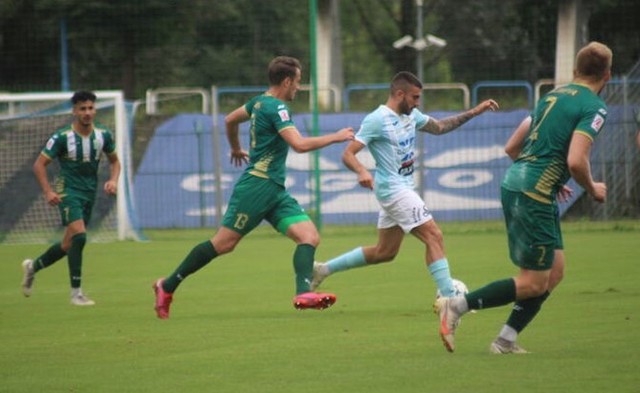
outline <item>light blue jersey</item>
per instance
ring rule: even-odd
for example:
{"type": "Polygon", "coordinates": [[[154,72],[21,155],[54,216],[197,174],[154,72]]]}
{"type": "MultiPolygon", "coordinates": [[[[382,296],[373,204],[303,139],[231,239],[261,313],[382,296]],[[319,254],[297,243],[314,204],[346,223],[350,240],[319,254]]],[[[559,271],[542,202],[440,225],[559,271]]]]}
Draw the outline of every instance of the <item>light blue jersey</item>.
{"type": "Polygon", "coordinates": [[[408,115],[399,115],[385,105],[380,105],[377,109],[366,116],[363,121],[355,139],[367,146],[376,162],[376,169],[374,181],[374,189],[377,199],[381,201],[388,201],[401,190],[409,189],[413,190],[415,186],[413,177],[414,165],[416,154],[414,150],[416,133],[416,129],[422,128],[429,120],[428,116],[415,109],[408,115]]]}

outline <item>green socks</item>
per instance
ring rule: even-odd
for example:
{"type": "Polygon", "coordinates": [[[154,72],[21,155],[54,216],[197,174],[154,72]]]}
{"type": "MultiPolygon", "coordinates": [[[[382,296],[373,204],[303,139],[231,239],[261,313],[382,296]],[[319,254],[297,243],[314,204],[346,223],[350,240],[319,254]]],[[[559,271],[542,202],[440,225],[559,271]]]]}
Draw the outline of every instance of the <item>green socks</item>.
{"type": "Polygon", "coordinates": [[[513,309],[508,319],[506,324],[511,327],[517,332],[520,333],[535,317],[541,308],[543,302],[550,296],[550,292],[546,291],[543,295],[533,298],[518,301],[514,304],[513,309]]]}
{"type": "MultiPolygon", "coordinates": [[[[206,265],[218,255],[211,242],[208,240],[195,246],[174,272],[163,281],[163,290],[169,293],[173,293],[183,280],[188,276],[206,265]]],[[[296,294],[310,292],[310,285],[313,274],[313,265],[315,253],[315,247],[308,244],[301,244],[296,247],[293,258],[293,262],[296,279],[296,294]]]]}
{"type": "Polygon", "coordinates": [[[469,309],[479,309],[490,308],[504,305],[516,301],[516,292],[515,281],[511,278],[507,279],[495,281],[485,286],[467,294],[465,296],[469,309]]]}
{"type": "Polygon", "coordinates": [[[61,249],[61,243],[58,242],[52,245],[46,250],[44,254],[35,259],[33,265],[34,269],[34,273],[49,266],[53,264],[68,254],[61,249]]]}
{"type": "Polygon", "coordinates": [[[218,255],[211,242],[208,240],[195,246],[174,272],[163,281],[163,290],[169,293],[174,292],[180,283],[189,275],[195,272],[206,265],[218,255]]]}
{"type": "Polygon", "coordinates": [[[68,263],[70,279],[71,288],[81,288],[82,262],[82,253],[87,240],[86,233],[78,233],[71,238],[71,246],[68,251],[68,263]]]}
{"type": "Polygon", "coordinates": [[[86,233],[78,233],[71,238],[71,245],[67,253],[61,247],[61,243],[55,243],[48,248],[41,256],[34,260],[33,269],[34,267],[34,273],[50,266],[62,258],[66,255],[68,258],[68,263],[70,282],[71,288],[79,288],[81,284],[83,250],[87,240],[86,233]]]}
{"type": "Polygon", "coordinates": [[[309,244],[299,244],[296,248],[293,257],[293,263],[295,275],[296,291],[296,295],[310,291],[310,286],[313,276],[313,264],[315,256],[315,247],[309,244]]]}

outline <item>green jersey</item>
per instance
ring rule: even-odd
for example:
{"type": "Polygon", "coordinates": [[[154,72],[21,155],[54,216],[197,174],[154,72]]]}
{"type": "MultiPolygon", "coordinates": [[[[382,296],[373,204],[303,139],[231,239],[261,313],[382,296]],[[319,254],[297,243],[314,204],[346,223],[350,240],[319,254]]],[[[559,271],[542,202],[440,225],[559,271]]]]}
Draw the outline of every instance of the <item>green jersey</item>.
{"type": "Polygon", "coordinates": [[[114,137],[107,129],[95,127],[92,133],[85,137],[74,131],[71,124],[58,130],[52,135],[41,152],[45,156],[51,159],[58,159],[60,166],[60,173],[56,180],[55,191],[60,194],[77,193],[88,193],[95,194],[97,189],[97,173],[102,153],[110,154],[115,151],[114,137]]]}
{"type": "Polygon", "coordinates": [[[571,176],[567,164],[569,146],[574,132],[580,133],[593,140],[602,128],[607,116],[607,107],[601,98],[584,85],[570,84],[554,90],[543,97],[533,109],[531,126],[520,154],[508,170],[501,186],[511,191],[522,192],[539,201],[546,203],[553,203],[558,191],[571,176]]]}
{"type": "Polygon", "coordinates": [[[288,106],[282,101],[270,95],[264,94],[253,98],[244,105],[250,116],[250,149],[249,164],[245,172],[255,176],[270,179],[276,183],[284,186],[286,174],[286,160],[290,145],[278,134],[285,128],[294,126],[288,106]]]}

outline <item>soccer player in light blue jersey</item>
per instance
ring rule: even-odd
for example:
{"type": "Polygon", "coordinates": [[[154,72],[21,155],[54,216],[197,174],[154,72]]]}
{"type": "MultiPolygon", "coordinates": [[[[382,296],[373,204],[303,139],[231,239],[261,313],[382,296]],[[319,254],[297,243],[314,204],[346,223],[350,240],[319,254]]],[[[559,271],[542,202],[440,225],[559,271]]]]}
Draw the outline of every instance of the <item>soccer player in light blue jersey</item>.
{"type": "Polygon", "coordinates": [[[447,351],[454,352],[454,335],[460,317],[471,310],[485,309],[515,303],[509,318],[497,338],[490,346],[491,353],[503,354],[528,352],[516,345],[516,338],[538,313],[543,303],[563,277],[565,262],[557,199],[562,199],[568,191],[564,184],[572,177],[596,202],[604,202],[607,194],[606,184],[593,180],[589,159],[593,142],[602,129],[608,113],[606,104],[598,95],[611,77],[612,51],[605,45],[594,41],[581,49],[576,56],[574,78],[570,84],[558,87],[540,99],[530,116],[524,119],[508,142],[505,150],[514,161],[505,174],[501,187],[502,205],[506,224],[511,262],[519,268],[517,276],[494,281],[463,296],[437,299],[433,309],[439,315],[440,335],[447,351]]]}
{"type": "Polygon", "coordinates": [[[387,102],[365,117],[354,141],[350,142],[343,154],[343,162],[349,169],[357,174],[360,186],[373,190],[381,208],[378,219],[378,241],[375,245],[358,247],[327,262],[314,264],[313,290],[326,278],[335,272],[392,261],[398,253],[405,234],[410,233],[426,245],[426,265],[442,296],[452,296],[453,288],[449,265],[445,252],[442,233],[422,198],[414,189],[414,163],[417,158],[415,150],[416,131],[439,135],[447,133],[488,110],[498,110],[498,104],[493,100],[486,100],[468,111],[440,120],[421,113],[417,108],[422,94],[422,82],[410,72],[400,72],[392,79],[387,102]],[[355,155],[366,147],[370,150],[376,164],[375,179],[355,155]]]}
{"type": "Polygon", "coordinates": [[[94,306],[94,301],[88,298],[81,290],[81,278],[84,246],[86,242],[86,226],[89,222],[96,195],[98,184],[97,174],[101,157],[105,154],[110,163],[110,176],[103,186],[104,192],[114,196],[117,192],[117,182],[121,168],[115,149],[114,137],[108,130],[94,124],[96,113],[95,101],[97,97],[92,92],[78,91],[71,98],[74,119],[72,123],[58,130],[50,137],[33,166],[34,173],[47,203],[52,206],[57,206],[65,229],[62,241],[54,243],[41,255],[34,259],[27,259],[22,262],[23,272],[22,289],[25,296],[31,296],[35,274],[41,270],[50,266],[67,255],[71,290],[71,304],[79,306],[94,306]],[[49,184],[46,167],[55,159],[60,163],[60,172],[53,187],[49,184]]]}

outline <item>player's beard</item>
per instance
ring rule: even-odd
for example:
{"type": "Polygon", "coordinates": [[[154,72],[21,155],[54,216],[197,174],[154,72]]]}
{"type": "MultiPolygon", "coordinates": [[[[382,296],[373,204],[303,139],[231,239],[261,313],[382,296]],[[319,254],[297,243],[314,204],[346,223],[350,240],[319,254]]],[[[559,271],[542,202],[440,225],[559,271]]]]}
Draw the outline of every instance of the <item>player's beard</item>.
{"type": "Polygon", "coordinates": [[[409,115],[413,109],[407,102],[406,99],[403,98],[403,99],[399,106],[400,112],[402,114],[409,115]]]}

